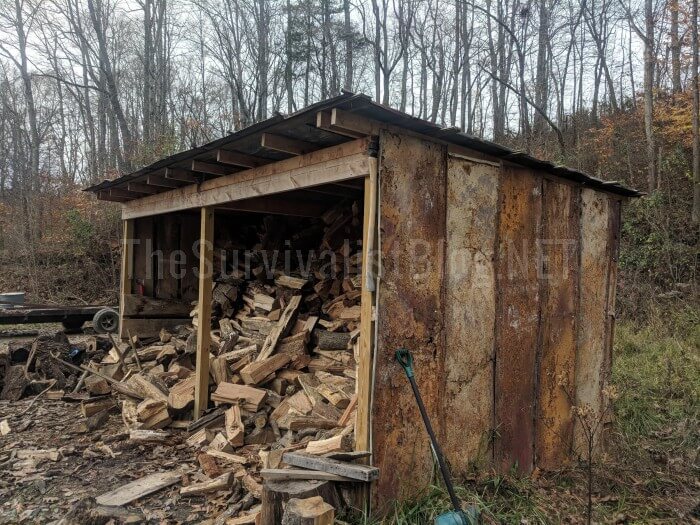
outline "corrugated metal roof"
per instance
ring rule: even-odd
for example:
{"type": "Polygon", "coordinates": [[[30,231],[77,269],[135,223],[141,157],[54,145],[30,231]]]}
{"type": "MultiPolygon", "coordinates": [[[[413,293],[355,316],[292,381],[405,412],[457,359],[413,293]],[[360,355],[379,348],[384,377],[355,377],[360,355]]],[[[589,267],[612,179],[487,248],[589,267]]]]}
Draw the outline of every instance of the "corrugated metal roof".
{"type": "Polygon", "coordinates": [[[85,190],[95,192],[116,188],[168,167],[188,167],[192,160],[212,160],[218,149],[230,149],[272,161],[284,159],[285,155],[261,147],[260,138],[263,133],[270,132],[311,143],[320,149],[351,140],[347,137],[315,127],[316,115],[319,111],[337,108],[366,118],[400,127],[422,135],[460,146],[506,161],[544,172],[589,187],[628,197],[637,197],[644,194],[614,181],[605,181],[579,171],[545,161],[520,152],[516,152],[496,143],[464,133],[455,128],[443,128],[437,125],[374,102],[367,95],[346,93],[314,104],[287,116],[278,115],[201,146],[177,153],[159,160],[139,170],[113,180],[106,180],[85,190]]]}

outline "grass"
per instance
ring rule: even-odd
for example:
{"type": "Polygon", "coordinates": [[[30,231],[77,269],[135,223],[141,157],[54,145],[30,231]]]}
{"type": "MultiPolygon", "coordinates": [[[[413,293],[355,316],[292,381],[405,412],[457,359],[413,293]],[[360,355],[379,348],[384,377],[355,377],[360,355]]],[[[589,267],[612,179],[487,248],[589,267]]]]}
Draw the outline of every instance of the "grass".
{"type": "MultiPolygon", "coordinates": [[[[594,522],[602,523],[700,523],[700,423],[700,313],[691,308],[667,316],[658,316],[642,329],[629,322],[618,322],[615,335],[613,382],[621,393],[614,406],[615,422],[608,439],[609,447],[595,468],[594,522]]],[[[513,476],[486,476],[457,488],[460,499],[469,505],[478,505],[485,523],[531,524],[542,523],[584,523],[586,490],[583,465],[573,465],[560,471],[543,474],[532,479],[519,479],[513,476]]],[[[437,515],[450,510],[449,500],[443,487],[430,487],[421,500],[402,504],[382,521],[348,520],[356,525],[400,525],[431,524],[437,515]]]]}

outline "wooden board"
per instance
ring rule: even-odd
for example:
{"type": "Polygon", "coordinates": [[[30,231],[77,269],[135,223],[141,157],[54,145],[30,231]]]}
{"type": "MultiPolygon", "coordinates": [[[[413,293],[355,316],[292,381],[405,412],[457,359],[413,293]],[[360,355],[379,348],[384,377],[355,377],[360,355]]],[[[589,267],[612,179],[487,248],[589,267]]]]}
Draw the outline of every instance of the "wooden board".
{"type": "Polygon", "coordinates": [[[202,413],[207,408],[209,399],[209,362],[211,335],[212,289],[213,268],[214,212],[213,208],[201,208],[200,243],[199,247],[200,255],[199,280],[198,313],[196,360],[195,376],[196,374],[194,409],[194,419],[198,419],[202,413]]]}
{"type": "Polygon", "coordinates": [[[445,330],[447,342],[445,353],[445,393],[443,405],[445,426],[445,437],[442,446],[454,475],[466,475],[472,464],[491,465],[490,437],[493,421],[493,364],[495,309],[495,273],[493,261],[495,248],[500,168],[451,157],[448,160],[447,185],[447,205],[445,297],[445,330]]]}
{"type": "Polygon", "coordinates": [[[542,282],[541,351],[538,368],[537,407],[535,453],[537,466],[544,469],[558,468],[568,460],[573,442],[573,426],[569,397],[560,382],[573,386],[575,375],[576,338],[576,313],[578,305],[578,241],[580,212],[578,188],[545,180],[543,196],[542,282]]]}
{"type": "Polygon", "coordinates": [[[133,261],[133,270],[132,283],[138,281],[143,283],[144,295],[153,297],[153,286],[152,263],[151,258],[154,247],[153,243],[154,233],[154,222],[152,217],[138,219],[133,221],[134,226],[133,261]]]}
{"type": "Polygon", "coordinates": [[[121,322],[124,338],[129,331],[133,335],[137,335],[140,337],[150,337],[159,335],[161,329],[164,328],[169,331],[173,331],[177,325],[186,325],[190,324],[191,320],[188,316],[187,318],[150,318],[146,319],[136,318],[123,318],[121,322]]]}
{"type": "Polygon", "coordinates": [[[302,452],[288,452],[283,455],[283,462],[289,465],[312,470],[316,470],[336,475],[355,480],[368,482],[376,480],[379,475],[380,470],[374,467],[363,465],[345,462],[325,457],[316,456],[302,452]]]}
{"type": "Polygon", "coordinates": [[[515,464],[520,473],[529,473],[533,466],[535,386],[539,315],[539,288],[537,258],[537,243],[540,233],[542,179],[528,170],[504,167],[501,184],[500,208],[498,226],[496,333],[494,423],[496,434],[494,445],[495,467],[507,472],[515,464]]]}
{"type": "Polygon", "coordinates": [[[380,136],[380,213],[381,253],[383,274],[378,294],[376,366],[372,417],[373,463],[380,468],[381,476],[374,487],[373,508],[380,514],[395,500],[409,498],[425,488],[432,481],[433,461],[428,439],[408,381],[394,357],[396,349],[405,346],[413,352],[417,381],[429,414],[441,438],[441,420],[442,382],[435,379],[443,376],[444,343],[442,290],[444,271],[442,262],[445,234],[446,148],[410,137],[387,133],[380,136]]]}
{"type": "MultiPolygon", "coordinates": [[[[601,407],[601,394],[606,364],[606,310],[608,306],[608,278],[610,266],[609,255],[609,223],[610,219],[609,196],[590,189],[581,189],[580,252],[580,271],[579,288],[580,306],[578,316],[578,325],[575,382],[575,397],[577,405],[589,405],[596,413],[601,407]]],[[[574,422],[574,453],[584,453],[584,441],[574,422]]]]}
{"type": "Polygon", "coordinates": [[[609,265],[607,289],[606,328],[606,338],[603,376],[605,383],[609,383],[612,379],[612,356],[614,337],[614,333],[616,314],[616,295],[618,268],[620,246],[621,210],[622,204],[619,199],[609,196],[608,244],[609,254],[609,265]]]}
{"type": "Polygon", "coordinates": [[[130,293],[124,295],[121,302],[122,314],[127,317],[163,317],[170,316],[182,318],[188,317],[192,307],[187,303],[181,301],[157,299],[153,299],[145,296],[130,293]]]}
{"type": "MultiPolygon", "coordinates": [[[[372,311],[375,301],[375,293],[368,288],[366,274],[362,279],[361,311],[359,345],[357,360],[357,379],[356,384],[357,398],[357,407],[355,423],[355,450],[368,450],[370,446],[370,419],[371,401],[373,393],[373,378],[372,374],[374,329],[375,324],[372,318],[372,311]]],[[[376,211],[374,217],[370,216],[371,201],[376,198],[377,169],[378,159],[370,158],[370,170],[374,176],[365,177],[365,190],[363,212],[363,251],[362,268],[366,269],[371,256],[368,252],[369,239],[370,235],[376,240],[376,211]]],[[[377,259],[375,254],[372,259],[377,259]]]]}
{"type": "Polygon", "coordinates": [[[121,263],[120,286],[120,317],[119,338],[126,337],[126,333],[122,327],[122,319],[124,315],[124,297],[128,294],[132,294],[132,281],[134,272],[134,268],[133,264],[134,260],[133,240],[134,236],[134,220],[124,220],[122,230],[122,250],[121,263]]]}
{"type": "Polygon", "coordinates": [[[172,485],[181,480],[182,472],[160,472],[143,477],[97,497],[96,501],[99,505],[114,506],[125,505],[140,498],[172,485]]]}

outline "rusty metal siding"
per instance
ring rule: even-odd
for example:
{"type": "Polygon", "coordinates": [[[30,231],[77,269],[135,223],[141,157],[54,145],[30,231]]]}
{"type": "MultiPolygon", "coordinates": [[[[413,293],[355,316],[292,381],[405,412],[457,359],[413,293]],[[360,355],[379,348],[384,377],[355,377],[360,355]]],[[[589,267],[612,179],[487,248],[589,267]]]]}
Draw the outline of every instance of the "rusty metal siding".
{"type": "Polygon", "coordinates": [[[539,285],[537,273],[537,241],[540,234],[542,178],[527,170],[504,167],[501,185],[500,210],[498,224],[496,344],[495,357],[494,459],[497,467],[505,471],[516,465],[520,473],[529,473],[533,466],[534,428],[534,400],[539,318],[539,285]]]}
{"type": "Polygon", "coordinates": [[[414,496],[432,481],[433,461],[427,436],[408,382],[401,368],[395,363],[394,352],[399,346],[409,348],[414,355],[416,378],[428,412],[434,423],[439,436],[444,352],[443,257],[445,234],[446,150],[443,146],[409,137],[383,132],[380,138],[380,221],[382,276],[379,292],[378,317],[378,333],[372,417],[373,461],[380,469],[380,477],[373,489],[373,509],[380,514],[395,500],[414,496]]]}
{"type": "MultiPolygon", "coordinates": [[[[580,307],[578,313],[578,348],[576,358],[576,367],[575,398],[578,405],[588,405],[597,413],[601,410],[601,392],[609,360],[605,349],[606,345],[608,294],[608,283],[610,267],[609,227],[610,223],[610,201],[609,196],[590,189],[582,189],[581,194],[580,251],[581,262],[579,284],[580,307]]],[[[580,429],[575,422],[574,443],[575,452],[582,453],[584,449],[584,442],[580,429]]]]}
{"type": "Polygon", "coordinates": [[[454,476],[467,475],[472,465],[487,467],[491,464],[490,436],[493,420],[493,359],[495,308],[495,284],[494,259],[500,168],[471,162],[451,156],[448,160],[447,183],[447,206],[445,300],[445,330],[447,342],[445,352],[445,394],[442,407],[445,427],[443,448],[454,476]]]}
{"type": "Polygon", "coordinates": [[[579,205],[579,191],[577,187],[545,180],[543,195],[543,234],[541,244],[542,261],[540,281],[542,294],[541,331],[541,353],[538,361],[537,408],[535,451],[537,466],[544,469],[557,468],[568,460],[573,442],[573,424],[570,411],[572,405],[565,389],[575,384],[576,330],[576,321],[578,282],[578,245],[580,212],[579,205]]]}

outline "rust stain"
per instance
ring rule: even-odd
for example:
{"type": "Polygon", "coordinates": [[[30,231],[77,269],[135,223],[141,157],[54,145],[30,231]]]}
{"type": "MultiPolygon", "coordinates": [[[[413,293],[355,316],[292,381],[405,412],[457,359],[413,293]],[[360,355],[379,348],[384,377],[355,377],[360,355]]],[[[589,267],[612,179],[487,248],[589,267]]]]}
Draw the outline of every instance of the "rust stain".
{"type": "Polygon", "coordinates": [[[494,413],[496,437],[494,443],[494,457],[497,467],[505,471],[516,465],[520,473],[528,473],[533,467],[535,385],[539,314],[539,289],[536,250],[541,218],[541,179],[525,169],[504,168],[501,186],[501,203],[498,227],[497,300],[495,370],[495,402],[494,413]]]}
{"type": "Polygon", "coordinates": [[[436,144],[384,132],[381,136],[380,180],[381,210],[380,222],[383,273],[379,293],[377,355],[372,420],[374,462],[380,469],[380,477],[373,489],[373,507],[377,514],[383,514],[394,501],[413,497],[432,481],[433,462],[428,440],[408,382],[402,370],[395,362],[394,353],[397,348],[405,346],[413,352],[417,380],[428,412],[439,435],[441,380],[444,355],[443,312],[442,288],[444,276],[442,254],[445,236],[445,148],[436,144]]]}
{"type": "Polygon", "coordinates": [[[542,342],[537,389],[537,408],[535,453],[537,466],[544,469],[559,467],[570,458],[573,435],[573,421],[570,413],[571,405],[567,391],[574,385],[576,344],[576,302],[578,283],[578,243],[580,211],[579,206],[579,190],[572,186],[544,180],[543,211],[543,266],[541,278],[543,291],[541,321],[542,342]]]}

